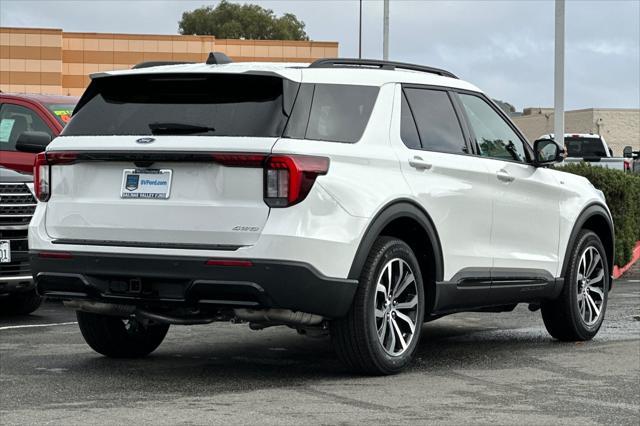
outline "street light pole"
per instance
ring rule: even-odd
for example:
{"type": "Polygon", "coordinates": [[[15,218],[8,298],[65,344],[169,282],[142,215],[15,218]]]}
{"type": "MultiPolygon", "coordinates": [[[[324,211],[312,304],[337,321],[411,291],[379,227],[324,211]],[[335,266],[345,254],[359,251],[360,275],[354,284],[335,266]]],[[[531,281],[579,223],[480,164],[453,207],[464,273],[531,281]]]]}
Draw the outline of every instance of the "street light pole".
{"type": "Polygon", "coordinates": [[[384,0],[383,24],[383,60],[389,60],[389,0],[384,0]]]}
{"type": "Polygon", "coordinates": [[[554,139],[560,146],[564,146],[564,77],[565,23],[565,0],[555,0],[555,49],[554,53],[555,57],[554,68],[554,139]]]}
{"type": "Polygon", "coordinates": [[[359,0],[359,51],[358,58],[361,59],[362,57],[362,1],[364,0],[359,0]]]}

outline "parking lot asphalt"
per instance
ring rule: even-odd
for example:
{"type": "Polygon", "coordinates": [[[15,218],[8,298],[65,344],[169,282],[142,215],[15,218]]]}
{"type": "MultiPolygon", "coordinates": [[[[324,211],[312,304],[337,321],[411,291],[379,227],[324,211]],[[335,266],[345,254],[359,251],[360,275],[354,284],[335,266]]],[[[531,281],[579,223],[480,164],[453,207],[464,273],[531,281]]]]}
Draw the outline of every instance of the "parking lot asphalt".
{"type": "Polygon", "coordinates": [[[523,304],[511,313],[469,313],[453,315],[424,325],[424,331],[416,361],[405,373],[390,377],[360,377],[349,374],[335,358],[328,338],[308,338],[282,326],[253,332],[247,326],[223,323],[195,326],[172,326],[164,343],[150,357],[140,360],[110,360],[91,351],[80,336],[74,313],[51,301],[31,316],[16,318],[0,317],[0,424],[373,424],[640,424],[640,283],[617,281],[611,295],[603,328],[593,341],[584,343],[562,343],[552,340],[545,331],[539,312],[531,313],[523,304]]]}

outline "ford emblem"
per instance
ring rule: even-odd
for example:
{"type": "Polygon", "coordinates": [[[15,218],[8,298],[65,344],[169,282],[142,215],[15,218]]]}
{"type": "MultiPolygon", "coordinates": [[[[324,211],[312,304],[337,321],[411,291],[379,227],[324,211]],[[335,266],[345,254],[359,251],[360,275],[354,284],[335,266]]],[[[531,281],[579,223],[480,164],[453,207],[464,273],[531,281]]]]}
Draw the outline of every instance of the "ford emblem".
{"type": "Polygon", "coordinates": [[[155,138],[147,137],[143,137],[145,138],[140,138],[136,140],[136,142],[142,144],[146,144],[151,143],[155,141],[155,138]]]}

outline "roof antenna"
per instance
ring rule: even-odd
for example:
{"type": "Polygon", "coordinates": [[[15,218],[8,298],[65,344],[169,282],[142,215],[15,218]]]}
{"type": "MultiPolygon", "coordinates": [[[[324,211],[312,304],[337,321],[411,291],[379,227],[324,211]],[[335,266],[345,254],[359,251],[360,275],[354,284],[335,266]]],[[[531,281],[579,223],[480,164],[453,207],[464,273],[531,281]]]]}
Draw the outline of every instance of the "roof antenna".
{"type": "Polygon", "coordinates": [[[206,61],[206,64],[210,65],[217,64],[215,65],[231,63],[234,62],[225,54],[221,52],[210,52],[208,57],[206,61]]]}

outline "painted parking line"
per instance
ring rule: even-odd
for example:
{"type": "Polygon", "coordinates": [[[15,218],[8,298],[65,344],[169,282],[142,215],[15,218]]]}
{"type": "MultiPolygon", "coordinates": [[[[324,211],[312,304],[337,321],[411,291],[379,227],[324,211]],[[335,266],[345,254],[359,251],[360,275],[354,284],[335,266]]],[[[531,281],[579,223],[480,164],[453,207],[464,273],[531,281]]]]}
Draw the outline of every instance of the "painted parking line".
{"type": "Polygon", "coordinates": [[[46,327],[57,326],[68,325],[77,324],[77,322],[65,322],[61,323],[39,324],[21,325],[0,327],[0,331],[5,330],[14,329],[29,328],[46,327]]]}

